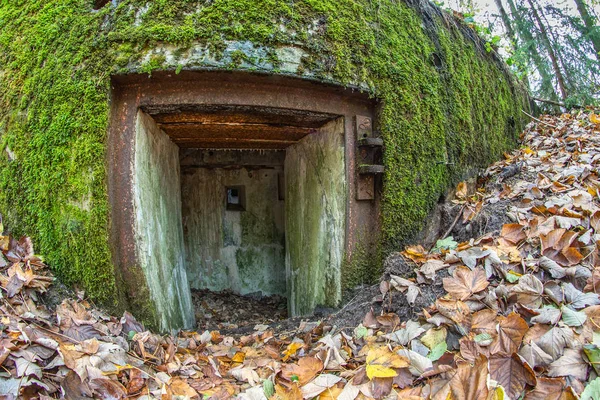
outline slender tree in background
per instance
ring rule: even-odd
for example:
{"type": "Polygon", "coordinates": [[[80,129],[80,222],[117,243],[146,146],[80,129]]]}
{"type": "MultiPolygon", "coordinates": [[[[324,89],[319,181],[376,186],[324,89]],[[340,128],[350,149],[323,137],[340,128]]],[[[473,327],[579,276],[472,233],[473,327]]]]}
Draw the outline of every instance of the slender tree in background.
{"type": "Polygon", "coordinates": [[[536,5],[533,0],[527,0],[530,6],[530,9],[535,19],[541,39],[550,59],[555,74],[562,99],[564,100],[568,99],[568,95],[562,70],[559,65],[558,60],[551,41],[550,40],[547,29],[541,18],[536,5]]]}
{"type": "Polygon", "coordinates": [[[576,5],[579,13],[584,23],[585,28],[584,32],[588,39],[592,42],[595,52],[596,57],[600,62],[600,31],[597,25],[597,19],[591,14],[585,1],[586,0],[575,0],[576,5]]]}
{"type": "Polygon", "coordinates": [[[516,34],[511,20],[502,3],[502,0],[495,0],[495,3],[499,11],[502,21],[507,33],[509,39],[513,48],[516,46],[516,34]]]}
{"type": "Polygon", "coordinates": [[[497,51],[506,56],[509,64],[528,86],[533,96],[546,111],[556,111],[575,105],[600,104],[600,31],[596,6],[600,4],[600,0],[493,0],[498,12],[490,12],[491,1],[485,0],[446,0],[464,15],[466,22],[478,32],[488,38],[490,51],[497,51]],[[481,15],[477,15],[478,7],[482,7],[487,17],[487,26],[481,24],[481,15]],[[504,51],[494,46],[504,44],[504,51]],[[502,41],[500,35],[507,40],[502,41]],[[497,29],[501,25],[504,29],[497,29]]]}
{"type": "Polygon", "coordinates": [[[524,52],[527,59],[528,57],[533,64],[532,68],[536,70],[540,78],[540,93],[552,100],[559,100],[553,87],[552,76],[547,63],[538,50],[536,41],[532,33],[531,26],[528,26],[527,22],[517,6],[514,0],[506,0],[511,10],[511,17],[514,22],[517,29],[520,40],[515,40],[515,44],[517,52],[524,52]]]}

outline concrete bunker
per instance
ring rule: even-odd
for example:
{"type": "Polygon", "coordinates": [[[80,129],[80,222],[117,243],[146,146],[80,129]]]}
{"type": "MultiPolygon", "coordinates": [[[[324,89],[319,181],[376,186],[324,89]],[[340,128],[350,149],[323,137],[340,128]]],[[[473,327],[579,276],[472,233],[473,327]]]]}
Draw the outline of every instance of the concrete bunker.
{"type": "Polygon", "coordinates": [[[381,171],[381,166],[356,162],[369,159],[370,149],[381,150],[381,139],[372,136],[373,102],[364,96],[347,89],[288,78],[247,74],[204,72],[172,76],[167,74],[142,80],[137,76],[115,78],[111,142],[109,182],[113,214],[113,248],[131,300],[146,297],[154,319],[162,329],[189,327],[195,324],[190,289],[229,290],[236,294],[280,295],[287,299],[289,317],[310,314],[317,305],[338,306],[343,288],[343,270],[359,240],[376,240],[378,229],[378,201],[375,178],[381,171]],[[132,274],[145,281],[141,286],[133,284],[132,274]]]}

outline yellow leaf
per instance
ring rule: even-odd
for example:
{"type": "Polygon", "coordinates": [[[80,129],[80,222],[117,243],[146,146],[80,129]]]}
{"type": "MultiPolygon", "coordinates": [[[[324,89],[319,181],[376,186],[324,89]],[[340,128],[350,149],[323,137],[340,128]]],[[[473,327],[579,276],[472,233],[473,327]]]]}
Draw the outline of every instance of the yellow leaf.
{"type": "Polygon", "coordinates": [[[468,192],[468,188],[466,182],[460,182],[457,187],[456,190],[456,197],[459,199],[466,199],[468,192]]]}
{"type": "Polygon", "coordinates": [[[330,388],[325,391],[319,396],[319,400],[336,400],[342,392],[343,390],[342,388],[335,386],[331,388],[330,388]]]}
{"type": "Polygon", "coordinates": [[[232,362],[241,363],[244,361],[245,357],[245,353],[241,352],[237,352],[232,358],[232,362]]]}
{"type": "Polygon", "coordinates": [[[421,339],[421,342],[430,349],[432,349],[441,343],[446,341],[447,333],[446,328],[442,327],[440,328],[433,328],[429,329],[421,339]]]}
{"type": "Polygon", "coordinates": [[[386,345],[378,348],[374,348],[369,351],[366,358],[366,368],[367,376],[371,379],[374,377],[382,378],[387,377],[393,377],[397,375],[393,368],[401,368],[408,367],[408,361],[403,357],[394,352],[390,351],[386,345]]]}
{"type": "Polygon", "coordinates": [[[501,386],[497,386],[494,390],[490,391],[487,400],[504,400],[505,398],[505,391],[503,387],[501,386]]]}
{"type": "Polygon", "coordinates": [[[295,355],[298,350],[304,346],[304,344],[299,342],[291,342],[287,347],[284,353],[283,361],[287,361],[291,356],[295,355]]]}
{"type": "Polygon", "coordinates": [[[398,374],[392,368],[381,365],[374,364],[370,364],[366,366],[366,372],[369,379],[377,378],[381,378],[394,377],[398,374]]]}
{"type": "Polygon", "coordinates": [[[591,113],[589,117],[590,121],[595,124],[600,124],[600,116],[594,113],[591,113]]]}
{"type": "Polygon", "coordinates": [[[534,152],[531,148],[527,147],[523,149],[523,151],[524,153],[529,155],[534,154],[534,152]]]}

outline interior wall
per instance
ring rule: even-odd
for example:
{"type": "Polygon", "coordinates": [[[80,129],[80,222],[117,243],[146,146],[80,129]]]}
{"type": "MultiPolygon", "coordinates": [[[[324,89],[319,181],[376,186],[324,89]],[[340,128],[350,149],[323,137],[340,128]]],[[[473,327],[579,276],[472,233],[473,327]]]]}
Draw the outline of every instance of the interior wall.
{"type": "Polygon", "coordinates": [[[151,117],[138,110],[136,121],[135,150],[133,168],[133,191],[135,246],[138,260],[144,274],[150,294],[150,298],[154,303],[160,327],[164,331],[182,327],[191,328],[194,324],[194,316],[189,286],[186,273],[181,211],[179,160],[179,149],[164,132],[160,130],[151,117]]]}
{"type": "Polygon", "coordinates": [[[344,254],[347,198],[344,150],[344,118],[339,118],[323,126],[315,133],[307,136],[298,143],[287,148],[285,162],[286,198],[286,269],[288,280],[288,306],[290,315],[294,316],[312,313],[316,305],[337,306],[341,299],[341,267],[344,254]]]}
{"type": "Polygon", "coordinates": [[[183,223],[185,242],[187,274],[191,288],[219,291],[229,289],[238,294],[245,294],[259,292],[263,295],[286,295],[285,252],[284,201],[279,199],[278,180],[283,171],[284,152],[278,151],[247,151],[182,149],[181,158],[182,181],[181,186],[183,223]],[[226,210],[226,187],[245,186],[246,207],[244,211],[226,210]]]}

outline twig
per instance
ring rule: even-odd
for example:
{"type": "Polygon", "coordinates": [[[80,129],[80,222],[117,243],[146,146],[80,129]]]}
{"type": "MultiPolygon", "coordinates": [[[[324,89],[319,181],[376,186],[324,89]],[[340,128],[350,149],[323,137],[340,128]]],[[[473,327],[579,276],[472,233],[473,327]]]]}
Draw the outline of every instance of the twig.
{"type": "Polygon", "coordinates": [[[536,97],[532,97],[533,100],[540,102],[549,104],[554,105],[565,108],[584,108],[583,106],[574,104],[568,106],[564,103],[552,100],[544,99],[536,97]]]}
{"type": "MultiPolygon", "coordinates": [[[[444,235],[439,238],[438,240],[446,238],[452,231],[458,222],[463,213],[465,208],[466,208],[466,204],[464,204],[461,208],[454,220],[453,222],[444,234],[444,235]]],[[[435,246],[435,242],[429,250],[430,251],[435,246]]],[[[436,242],[437,243],[437,239],[436,242]]]]}
{"type": "Polygon", "coordinates": [[[523,110],[521,110],[524,114],[536,121],[540,123],[556,129],[560,129],[557,126],[547,123],[539,119],[528,113],[523,110]]]}

